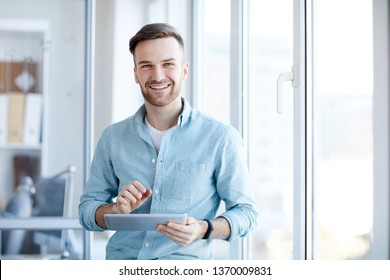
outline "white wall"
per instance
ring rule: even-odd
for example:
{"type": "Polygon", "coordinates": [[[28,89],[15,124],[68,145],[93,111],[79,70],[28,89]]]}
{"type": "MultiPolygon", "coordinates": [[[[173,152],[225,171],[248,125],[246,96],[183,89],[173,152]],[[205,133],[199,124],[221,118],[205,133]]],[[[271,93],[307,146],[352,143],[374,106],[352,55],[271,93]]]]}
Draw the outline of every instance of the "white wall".
{"type": "Polygon", "coordinates": [[[104,129],[110,124],[124,119],[134,114],[143,101],[138,85],[135,83],[133,73],[133,61],[128,46],[129,40],[138,30],[143,24],[143,11],[145,1],[133,0],[107,0],[96,2],[96,24],[95,75],[94,132],[94,141],[93,145],[95,146],[104,129]]]}

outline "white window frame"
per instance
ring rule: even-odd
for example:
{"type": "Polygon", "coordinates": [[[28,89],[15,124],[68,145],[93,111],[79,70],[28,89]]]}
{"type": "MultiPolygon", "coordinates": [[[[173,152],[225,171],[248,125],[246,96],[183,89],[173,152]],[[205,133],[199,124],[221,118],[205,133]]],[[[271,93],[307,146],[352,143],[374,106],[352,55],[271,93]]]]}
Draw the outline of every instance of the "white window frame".
{"type": "MultiPolygon", "coordinates": [[[[373,0],[373,47],[374,63],[373,122],[374,176],[373,231],[371,249],[367,258],[385,260],[390,259],[390,187],[389,165],[390,149],[390,131],[389,127],[390,113],[390,101],[389,96],[390,88],[389,79],[390,73],[389,68],[390,58],[389,54],[390,46],[390,37],[389,20],[390,8],[388,0],[373,0]]],[[[312,135],[312,119],[313,105],[312,101],[313,83],[313,67],[312,44],[314,35],[312,31],[312,6],[312,0],[296,0],[305,5],[305,19],[301,18],[301,22],[306,21],[306,72],[300,74],[305,74],[307,91],[305,96],[306,100],[306,163],[305,190],[303,190],[303,181],[300,188],[294,185],[296,193],[302,190],[294,200],[294,229],[294,259],[316,259],[316,229],[314,216],[316,211],[313,178],[313,164],[315,160],[313,150],[312,135]],[[296,215],[300,206],[302,212],[296,215]],[[304,197],[302,191],[307,191],[304,197]],[[299,232],[304,233],[299,237],[299,232]]],[[[300,29],[305,25],[301,24],[294,24],[295,34],[299,25],[300,29]]],[[[299,168],[293,173],[299,178],[304,178],[298,175],[299,168]]],[[[299,8],[302,12],[302,6],[297,4],[295,14],[299,8]]],[[[294,120],[295,125],[299,120],[294,120]]],[[[297,47],[294,42],[294,50],[297,47]]]]}
{"type": "Polygon", "coordinates": [[[390,259],[390,209],[389,205],[390,199],[389,161],[390,151],[389,153],[390,137],[389,122],[390,118],[389,107],[390,101],[389,97],[390,87],[389,81],[390,73],[389,67],[390,59],[389,53],[390,47],[390,37],[389,20],[390,6],[389,1],[385,0],[373,0],[373,36],[374,46],[373,50],[374,60],[374,81],[373,108],[374,142],[374,200],[373,235],[370,255],[370,259],[390,259]]]}
{"type": "MultiPolygon", "coordinates": [[[[230,67],[230,124],[236,128],[240,133],[243,139],[244,148],[247,153],[248,147],[248,43],[247,39],[248,27],[248,0],[231,0],[231,25],[230,48],[230,65],[234,65],[236,67],[230,67]]],[[[248,237],[236,240],[230,244],[230,259],[248,259],[250,250],[248,250],[249,242],[248,237]]]]}

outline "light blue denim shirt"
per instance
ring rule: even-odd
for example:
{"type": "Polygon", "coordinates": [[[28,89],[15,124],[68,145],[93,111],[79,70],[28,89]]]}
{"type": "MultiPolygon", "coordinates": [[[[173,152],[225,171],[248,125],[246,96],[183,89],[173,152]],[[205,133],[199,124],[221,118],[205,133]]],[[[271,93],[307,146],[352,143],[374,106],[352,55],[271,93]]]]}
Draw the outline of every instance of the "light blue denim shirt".
{"type": "MultiPolygon", "coordinates": [[[[159,153],[157,155],[144,121],[146,111],[144,105],[132,116],[107,128],[98,143],[91,166],[91,173],[79,205],[79,214],[80,222],[84,228],[94,231],[104,231],[95,223],[95,211],[100,205],[110,203],[118,194],[122,186],[136,180],[153,191],[152,196],[139,208],[131,213],[186,213],[196,219],[215,218],[221,201],[225,202],[226,211],[220,215],[227,219],[231,228],[231,234],[228,241],[245,236],[256,226],[258,215],[255,205],[254,195],[250,185],[247,167],[243,152],[242,139],[238,132],[232,127],[221,123],[192,108],[187,101],[183,99],[184,108],[178,119],[178,125],[163,136],[159,153]]],[[[106,259],[213,259],[213,240],[196,240],[188,246],[182,247],[156,231],[117,231],[110,239],[106,248],[106,259]]]]}

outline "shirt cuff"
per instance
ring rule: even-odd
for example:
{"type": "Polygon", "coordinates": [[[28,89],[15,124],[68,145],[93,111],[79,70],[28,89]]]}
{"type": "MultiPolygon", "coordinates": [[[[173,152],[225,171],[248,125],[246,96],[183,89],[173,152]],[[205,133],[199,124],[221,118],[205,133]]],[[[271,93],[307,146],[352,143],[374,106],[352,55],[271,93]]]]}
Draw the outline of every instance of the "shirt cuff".
{"type": "Polygon", "coordinates": [[[90,204],[85,208],[83,209],[84,213],[82,213],[80,223],[87,229],[93,231],[103,231],[107,229],[101,227],[96,223],[95,216],[96,210],[103,204],[100,202],[95,202],[90,204]]]}

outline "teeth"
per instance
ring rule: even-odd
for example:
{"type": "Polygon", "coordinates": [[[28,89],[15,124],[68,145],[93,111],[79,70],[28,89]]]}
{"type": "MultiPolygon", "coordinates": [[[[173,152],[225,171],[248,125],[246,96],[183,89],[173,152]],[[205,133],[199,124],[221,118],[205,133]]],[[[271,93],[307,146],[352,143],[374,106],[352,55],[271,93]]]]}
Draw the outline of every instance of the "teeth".
{"type": "Polygon", "coordinates": [[[150,88],[157,90],[159,90],[164,89],[168,87],[168,85],[164,85],[160,86],[150,86],[150,88]]]}

